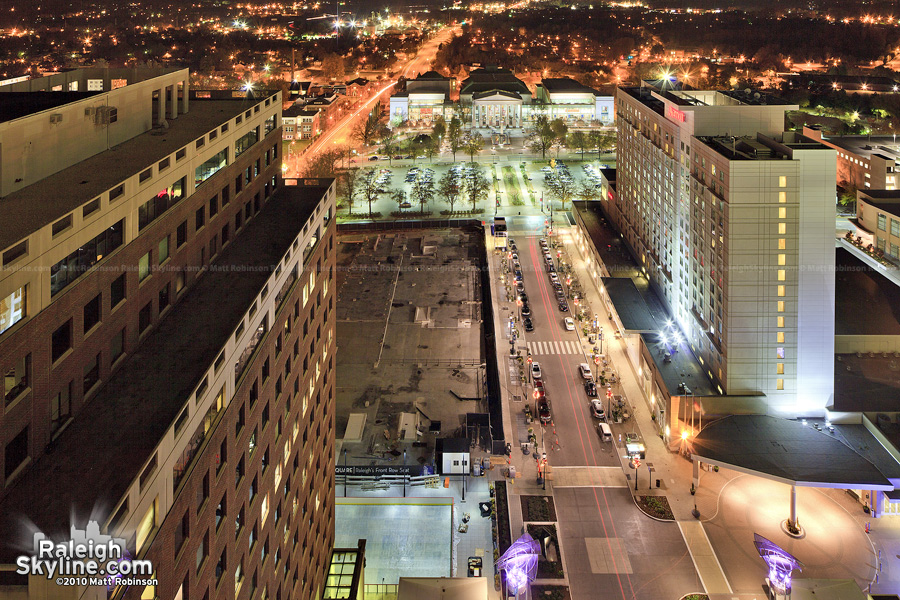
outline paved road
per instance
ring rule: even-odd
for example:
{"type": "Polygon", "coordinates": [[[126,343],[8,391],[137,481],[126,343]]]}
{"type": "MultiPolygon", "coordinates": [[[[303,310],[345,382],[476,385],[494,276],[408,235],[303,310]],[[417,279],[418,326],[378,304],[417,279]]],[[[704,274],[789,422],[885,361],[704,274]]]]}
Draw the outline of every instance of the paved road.
{"type": "MultiPolygon", "coordinates": [[[[559,522],[561,549],[573,598],[601,598],[629,600],[676,600],[686,593],[702,591],[702,584],[696,574],[689,551],[676,524],[653,521],[638,511],[626,486],[631,485],[633,474],[622,475],[619,455],[625,452],[617,443],[601,443],[596,431],[597,420],[590,416],[589,403],[577,366],[587,359],[576,351],[581,344],[577,332],[565,331],[563,318],[572,314],[560,312],[544,264],[539,242],[544,226],[544,216],[508,218],[510,237],[516,241],[535,329],[518,342],[530,345],[534,356],[541,366],[545,388],[551,401],[553,424],[545,433],[551,468],[558,468],[559,478],[554,474],[551,484],[559,522]],[[558,437],[559,450],[549,449],[558,437]]],[[[613,425],[614,435],[621,430],[613,425]]]]}

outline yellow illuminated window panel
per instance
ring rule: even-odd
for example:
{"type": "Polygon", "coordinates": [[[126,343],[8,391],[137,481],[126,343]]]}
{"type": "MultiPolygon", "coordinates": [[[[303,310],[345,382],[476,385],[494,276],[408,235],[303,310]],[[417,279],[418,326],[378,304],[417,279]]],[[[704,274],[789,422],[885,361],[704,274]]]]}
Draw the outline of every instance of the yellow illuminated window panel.
{"type": "Polygon", "coordinates": [[[776,380],[776,386],[777,390],[784,390],[784,379],[780,378],[776,380]]]}
{"type": "Polygon", "coordinates": [[[783,285],[779,285],[777,289],[777,294],[780,298],[781,297],[785,296],[785,286],[783,285]]]}
{"type": "Polygon", "coordinates": [[[786,217],[786,208],[784,207],[779,207],[778,212],[780,220],[781,219],[785,219],[786,217]]]}
{"type": "Polygon", "coordinates": [[[784,254],[779,254],[778,257],[778,265],[783,267],[786,263],[786,255],[784,254]]]}
{"type": "Polygon", "coordinates": [[[778,243],[778,249],[782,250],[786,249],[786,239],[784,238],[779,238],[778,243]]]}
{"type": "Polygon", "coordinates": [[[777,326],[783,328],[785,325],[785,319],[783,316],[779,316],[778,318],[777,316],[777,326]]]}
{"type": "Polygon", "coordinates": [[[779,269],[777,275],[779,281],[785,281],[786,277],[786,273],[784,269],[779,269]]]}
{"type": "Polygon", "coordinates": [[[779,194],[778,199],[779,203],[786,203],[786,192],[779,192],[779,194]]]}
{"type": "Polygon", "coordinates": [[[784,363],[777,363],[777,374],[784,374],[784,363]]]}
{"type": "Polygon", "coordinates": [[[783,187],[781,188],[787,187],[787,177],[785,176],[779,176],[779,187],[783,187]]]}
{"type": "Polygon", "coordinates": [[[785,339],[785,335],[784,332],[778,332],[777,335],[777,342],[780,343],[784,343],[785,339]]]}
{"type": "Polygon", "coordinates": [[[784,223],[779,223],[778,226],[778,233],[784,235],[782,234],[786,234],[786,224],[784,223]]]}
{"type": "Polygon", "coordinates": [[[785,310],[785,302],[783,301],[778,301],[777,306],[778,313],[779,312],[784,312],[785,310]]]}

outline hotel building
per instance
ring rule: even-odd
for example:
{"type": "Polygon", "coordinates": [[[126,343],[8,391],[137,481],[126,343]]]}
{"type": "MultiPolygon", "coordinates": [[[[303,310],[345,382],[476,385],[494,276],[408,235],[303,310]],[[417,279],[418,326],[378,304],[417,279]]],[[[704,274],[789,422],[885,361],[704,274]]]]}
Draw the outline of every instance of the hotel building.
{"type": "Polygon", "coordinates": [[[788,413],[820,414],[833,396],[835,152],[810,138],[784,131],[784,111],[797,108],[769,96],[743,91],[667,91],[646,83],[643,87],[619,88],[616,98],[618,149],[616,194],[608,201],[608,211],[644,272],[666,303],[709,379],[722,395],[764,396],[769,410],[788,413]]]}
{"type": "Polygon", "coordinates": [[[0,580],[0,598],[315,598],[322,592],[333,540],[334,185],[332,180],[281,180],[281,99],[278,93],[217,99],[215,93],[189,91],[187,70],[82,69],[20,84],[28,88],[9,90],[2,117],[2,197],[0,201],[0,366],[4,374],[4,410],[0,416],[0,570],[7,571],[30,545],[33,531],[68,540],[70,525],[81,529],[96,520],[102,533],[125,539],[131,557],[152,561],[158,587],[56,587],[51,579],[4,572],[0,580]],[[32,93],[43,84],[63,91],[32,93]]]}

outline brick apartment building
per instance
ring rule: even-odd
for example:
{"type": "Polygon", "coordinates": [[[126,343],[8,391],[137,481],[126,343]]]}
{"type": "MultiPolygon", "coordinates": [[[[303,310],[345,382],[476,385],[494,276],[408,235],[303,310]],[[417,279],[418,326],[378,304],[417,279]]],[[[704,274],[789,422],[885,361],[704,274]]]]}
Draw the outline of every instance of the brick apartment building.
{"type": "MultiPolygon", "coordinates": [[[[0,416],[0,565],[12,565],[35,528],[55,538],[96,519],[104,532],[127,539],[131,555],[152,561],[160,585],[141,589],[120,586],[108,592],[115,598],[312,598],[321,593],[333,538],[333,354],[334,189],[332,180],[281,181],[281,101],[279,95],[200,100],[189,91],[187,70],[82,69],[10,86],[0,105],[0,134],[23,145],[0,154],[0,367],[4,375],[4,410],[0,416]]],[[[0,598],[71,598],[107,596],[104,588],[51,588],[40,578],[1,573],[0,598]]]]}

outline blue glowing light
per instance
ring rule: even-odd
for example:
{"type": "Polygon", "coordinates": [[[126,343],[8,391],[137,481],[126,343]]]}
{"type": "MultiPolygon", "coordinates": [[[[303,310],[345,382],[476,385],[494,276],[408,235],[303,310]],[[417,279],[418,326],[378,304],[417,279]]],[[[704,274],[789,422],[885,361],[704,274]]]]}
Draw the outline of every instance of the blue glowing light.
{"type": "Polygon", "coordinates": [[[769,568],[768,575],[769,583],[776,593],[783,595],[790,595],[793,570],[802,571],[802,563],[793,556],[768,539],[754,533],[754,543],[760,556],[766,563],[769,568]]]}
{"type": "Polygon", "coordinates": [[[517,594],[519,590],[536,577],[538,555],[540,554],[540,544],[526,532],[512,544],[509,548],[497,561],[498,569],[505,572],[507,585],[510,591],[517,594]]]}

